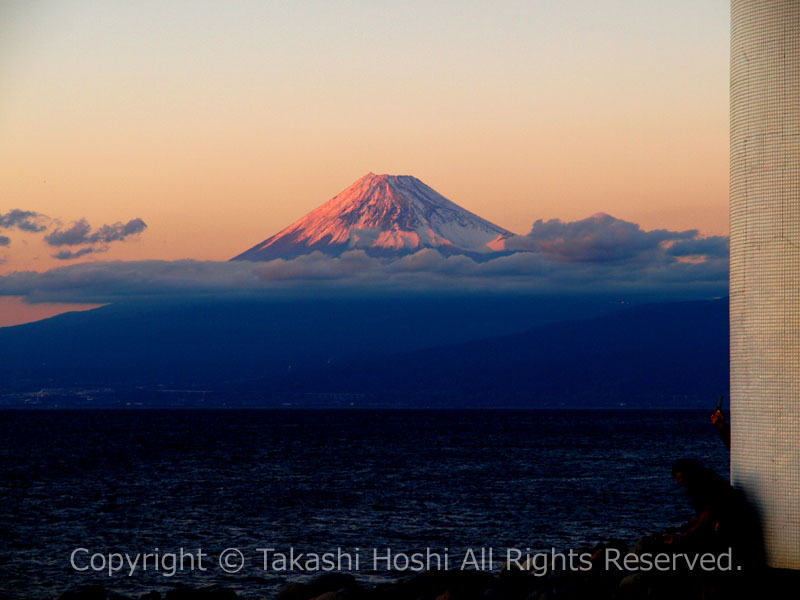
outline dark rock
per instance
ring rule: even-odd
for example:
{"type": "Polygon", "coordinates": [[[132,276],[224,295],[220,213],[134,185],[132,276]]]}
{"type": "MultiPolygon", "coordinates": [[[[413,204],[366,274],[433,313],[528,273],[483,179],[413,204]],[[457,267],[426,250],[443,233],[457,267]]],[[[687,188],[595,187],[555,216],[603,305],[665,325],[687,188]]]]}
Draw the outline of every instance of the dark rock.
{"type": "Polygon", "coordinates": [[[238,596],[233,590],[222,588],[213,587],[209,588],[194,589],[188,588],[179,588],[168,591],[164,600],[237,600],[238,596]]]}
{"type": "Polygon", "coordinates": [[[453,570],[449,571],[427,571],[401,582],[404,587],[402,598],[429,600],[480,600],[487,589],[498,587],[498,580],[490,573],[472,570],[453,570]]]}
{"type": "Polygon", "coordinates": [[[619,596],[623,599],[630,599],[647,597],[648,587],[644,581],[643,575],[638,573],[625,576],[619,583],[619,596]]]}
{"type": "Polygon", "coordinates": [[[398,582],[402,586],[403,598],[417,599],[434,600],[448,589],[448,584],[445,571],[427,571],[413,576],[398,582]]]}
{"type": "Polygon", "coordinates": [[[104,586],[94,585],[92,586],[86,586],[75,589],[66,591],[59,596],[57,600],[106,600],[107,592],[104,586]]]}
{"type": "Polygon", "coordinates": [[[417,596],[407,596],[407,590],[402,583],[382,583],[365,590],[361,595],[363,600],[417,600],[417,596]]]}
{"type": "Polygon", "coordinates": [[[524,600],[529,596],[542,590],[547,581],[545,577],[539,576],[532,573],[515,568],[505,569],[499,574],[498,581],[504,597],[514,600],[524,600]]]}
{"type": "Polygon", "coordinates": [[[300,583],[289,583],[281,588],[277,594],[276,600],[307,600],[312,597],[307,585],[300,583]]]}
{"type": "Polygon", "coordinates": [[[162,600],[162,596],[160,592],[155,590],[141,595],[139,600],[162,600]]]}
{"type": "Polygon", "coordinates": [[[336,593],[336,600],[356,600],[363,591],[361,588],[351,587],[339,589],[336,593]]]}
{"type": "Polygon", "coordinates": [[[343,573],[325,573],[306,583],[290,583],[282,587],[277,595],[277,600],[348,600],[353,598],[360,589],[358,584],[352,575],[343,573]]]}
{"type": "Polygon", "coordinates": [[[320,575],[307,584],[309,596],[306,598],[316,598],[327,592],[336,592],[343,589],[353,588],[357,588],[358,585],[353,575],[344,573],[331,572],[320,575]]]}

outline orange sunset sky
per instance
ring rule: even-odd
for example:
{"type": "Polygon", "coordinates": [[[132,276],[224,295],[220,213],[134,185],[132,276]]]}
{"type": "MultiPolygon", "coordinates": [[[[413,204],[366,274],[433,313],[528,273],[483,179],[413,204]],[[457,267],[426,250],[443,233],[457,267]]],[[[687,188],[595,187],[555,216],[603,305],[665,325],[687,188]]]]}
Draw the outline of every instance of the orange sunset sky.
{"type": "MultiPolygon", "coordinates": [[[[569,0],[401,2],[363,1],[316,2],[65,1],[61,2],[0,1],[0,214],[14,208],[36,211],[68,224],[85,217],[93,227],[141,217],[149,226],[138,238],[111,245],[108,251],[76,260],[228,259],[291,223],[368,172],[415,175],[456,203],[516,233],[526,233],[537,218],[579,219],[601,210],[647,228],[698,229],[704,234],[727,234],[729,2],[722,0],[569,0]]],[[[0,250],[0,275],[21,270],[41,271],[75,262],[55,260],[39,234],[1,230],[12,242],[0,250]]],[[[6,299],[0,305],[0,325],[21,320],[6,299]]]]}

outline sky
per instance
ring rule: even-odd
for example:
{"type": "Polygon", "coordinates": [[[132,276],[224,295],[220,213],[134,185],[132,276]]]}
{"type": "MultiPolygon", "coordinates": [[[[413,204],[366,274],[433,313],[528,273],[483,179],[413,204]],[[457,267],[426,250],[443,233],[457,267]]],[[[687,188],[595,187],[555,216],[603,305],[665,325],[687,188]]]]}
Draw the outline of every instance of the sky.
{"type": "MultiPolygon", "coordinates": [[[[574,222],[601,211],[645,229],[698,230],[701,235],[727,236],[729,2],[722,0],[569,0],[401,2],[361,1],[314,2],[88,1],[36,2],[0,0],[0,216],[14,209],[36,213],[40,232],[13,225],[0,230],[0,276],[100,261],[224,261],[277,232],[369,172],[414,175],[456,203],[515,233],[526,234],[538,219],[574,222]],[[72,258],[76,245],[53,243],[77,235],[93,241],[95,252],[72,258]]],[[[16,321],[8,298],[0,306],[0,325],[16,321]]]]}

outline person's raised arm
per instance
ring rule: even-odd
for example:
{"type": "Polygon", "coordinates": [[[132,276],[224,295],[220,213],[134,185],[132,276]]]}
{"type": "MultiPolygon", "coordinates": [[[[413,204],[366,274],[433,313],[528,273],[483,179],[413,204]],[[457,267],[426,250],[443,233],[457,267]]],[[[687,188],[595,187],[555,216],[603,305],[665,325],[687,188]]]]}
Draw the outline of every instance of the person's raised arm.
{"type": "Polygon", "coordinates": [[[713,412],[710,417],[712,423],[717,430],[720,437],[725,446],[730,450],[731,446],[731,439],[730,426],[721,408],[719,408],[713,412]]]}

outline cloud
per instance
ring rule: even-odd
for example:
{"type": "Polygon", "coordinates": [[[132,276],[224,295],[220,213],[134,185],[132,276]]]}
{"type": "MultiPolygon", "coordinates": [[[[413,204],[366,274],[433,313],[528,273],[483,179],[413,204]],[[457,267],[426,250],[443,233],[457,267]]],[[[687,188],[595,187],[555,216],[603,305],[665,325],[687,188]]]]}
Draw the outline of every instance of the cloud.
{"type": "MultiPolygon", "coordinates": [[[[672,299],[726,295],[728,283],[728,238],[699,236],[696,231],[643,230],[638,226],[603,214],[576,222],[536,221],[529,235],[512,238],[519,251],[479,262],[462,255],[445,256],[430,248],[395,259],[371,256],[357,248],[334,257],[317,252],[287,260],[279,259],[266,262],[236,261],[118,261],[79,263],[42,272],[16,272],[0,277],[0,295],[24,296],[30,302],[86,302],[101,303],[140,298],[207,295],[213,296],[329,294],[333,295],[490,292],[497,293],[572,294],[644,294],[672,299]]],[[[81,221],[58,233],[62,244],[71,245],[73,240],[113,241],[116,235],[122,238],[145,226],[135,224],[129,227],[118,224],[94,231],[81,221]]],[[[64,250],[56,256],[66,260],[105,248],[90,246],[74,250],[64,250]]]]}
{"type": "Polygon", "coordinates": [[[59,228],[46,235],[44,239],[47,244],[52,246],[69,245],[75,245],[89,243],[87,238],[91,230],[91,227],[86,219],[82,219],[75,222],[70,228],[63,230],[59,228]]]}
{"type": "Polygon", "coordinates": [[[54,247],[83,245],[83,247],[73,251],[64,249],[51,256],[59,260],[72,260],[88,254],[108,251],[108,245],[99,246],[95,244],[106,244],[124,240],[128,237],[141,232],[148,227],[142,219],[137,218],[124,223],[118,222],[114,224],[102,226],[93,231],[87,220],[83,219],[76,221],[68,228],[64,229],[58,228],[45,235],[44,239],[47,244],[54,247]]]}
{"type": "Polygon", "coordinates": [[[15,227],[23,231],[32,232],[41,232],[47,229],[47,223],[50,219],[46,216],[36,212],[17,209],[13,209],[4,214],[0,214],[0,229],[9,229],[15,227]]]}
{"type": "Polygon", "coordinates": [[[61,260],[71,260],[91,253],[104,252],[108,250],[107,246],[103,247],[86,247],[73,251],[65,249],[53,254],[52,257],[61,260]]]}
{"type": "Polygon", "coordinates": [[[61,267],[44,272],[18,272],[0,277],[0,295],[19,295],[32,302],[111,302],[130,299],[188,295],[278,295],[282,296],[318,294],[347,295],[370,293],[460,293],[478,291],[495,293],[576,294],[652,294],[676,297],[720,296],[727,293],[728,261],[720,259],[701,262],[659,261],[632,266],[624,263],[564,263],[538,253],[522,252],[479,263],[465,256],[443,256],[434,250],[427,250],[393,261],[371,257],[355,249],[337,258],[315,253],[290,260],[279,259],[263,263],[243,261],[227,262],[191,261],[91,262],[61,267]]]}
{"type": "Polygon", "coordinates": [[[348,242],[350,248],[368,248],[375,245],[381,233],[379,229],[365,228],[353,228],[350,233],[350,238],[348,242]]]}
{"type": "Polygon", "coordinates": [[[52,246],[77,245],[114,242],[123,240],[127,237],[141,232],[148,226],[141,218],[135,218],[124,224],[120,222],[110,225],[104,225],[93,231],[86,219],[81,219],[75,222],[67,229],[56,229],[45,236],[45,242],[52,246]]]}
{"type": "Polygon", "coordinates": [[[637,224],[619,219],[603,213],[598,213],[589,218],[572,222],[564,222],[558,219],[536,221],[530,233],[524,236],[515,236],[507,241],[507,248],[513,250],[525,250],[544,253],[564,262],[577,262],[600,263],[625,261],[663,251],[665,243],[675,243],[687,240],[696,240],[699,236],[697,230],[673,231],[662,229],[645,231],[637,224]]]}
{"type": "MultiPolygon", "coordinates": [[[[71,226],[65,229],[59,228],[51,231],[44,236],[44,241],[51,246],[73,246],[82,245],[86,247],[74,251],[62,250],[51,256],[60,260],[69,260],[92,253],[108,251],[108,246],[96,246],[124,240],[128,237],[142,232],[148,225],[140,218],[136,218],[124,223],[105,224],[93,231],[85,218],[74,222],[71,226]]],[[[8,212],[0,215],[0,229],[7,229],[16,228],[22,231],[36,233],[44,232],[54,224],[60,224],[57,220],[37,212],[18,209],[13,209],[8,212]]],[[[12,240],[7,236],[0,234],[0,246],[9,246],[12,240]]]]}
{"type": "Polygon", "coordinates": [[[721,236],[710,236],[705,238],[696,238],[678,241],[668,247],[665,251],[671,256],[680,257],[703,256],[708,257],[727,258],[729,255],[729,238],[721,236]]]}
{"type": "Polygon", "coordinates": [[[140,218],[135,218],[124,224],[119,222],[112,225],[104,225],[97,230],[91,237],[95,242],[102,242],[107,243],[124,240],[126,237],[140,233],[147,228],[146,223],[140,218]]]}

